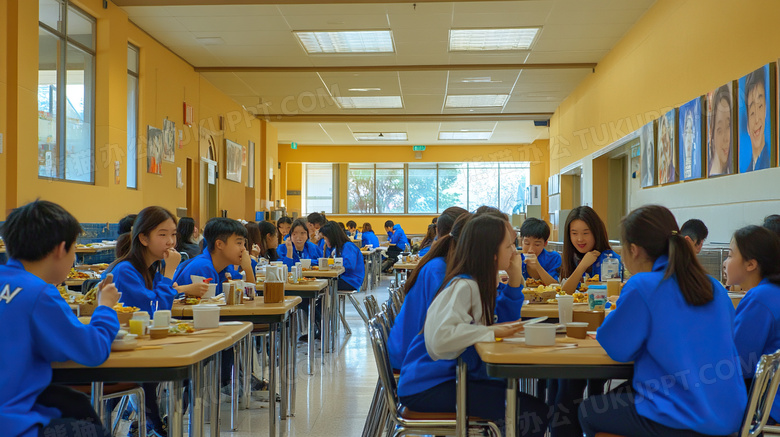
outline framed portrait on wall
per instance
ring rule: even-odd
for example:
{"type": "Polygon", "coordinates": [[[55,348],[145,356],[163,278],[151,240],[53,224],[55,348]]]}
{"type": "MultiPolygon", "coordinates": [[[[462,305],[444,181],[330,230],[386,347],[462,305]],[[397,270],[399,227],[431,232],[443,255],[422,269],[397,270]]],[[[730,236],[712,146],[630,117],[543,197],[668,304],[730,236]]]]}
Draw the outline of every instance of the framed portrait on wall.
{"type": "Polygon", "coordinates": [[[241,145],[232,141],[226,139],[226,155],[225,163],[226,167],[225,169],[226,179],[240,183],[242,180],[242,157],[243,149],[241,145]]]}
{"type": "Polygon", "coordinates": [[[656,121],[651,121],[640,128],[639,138],[640,140],[640,151],[641,165],[640,169],[641,179],[641,188],[651,187],[656,185],[655,149],[656,137],[656,121]]]}
{"type": "Polygon", "coordinates": [[[167,162],[175,162],[175,123],[167,119],[163,119],[163,160],[167,162]]]}
{"type": "Polygon", "coordinates": [[[761,67],[738,80],[738,145],[739,155],[738,164],[740,173],[765,169],[773,166],[776,160],[776,154],[774,150],[774,112],[773,108],[774,98],[774,64],[768,64],[761,67]]]}
{"type": "Polygon", "coordinates": [[[148,125],[147,136],[147,172],[150,173],[160,175],[161,173],[163,149],[162,142],[162,130],[148,125]]]}
{"type": "Polygon", "coordinates": [[[657,152],[658,184],[661,185],[677,181],[677,168],[676,133],[677,109],[672,110],[661,116],[658,121],[657,152]]]}
{"type": "Polygon", "coordinates": [[[736,123],[734,99],[734,82],[732,81],[717,88],[706,95],[706,103],[707,173],[708,177],[727,175],[734,173],[737,155],[735,145],[735,129],[736,123]]]}
{"type": "Polygon", "coordinates": [[[702,160],[703,156],[702,137],[702,98],[699,97],[681,106],[678,110],[678,130],[679,170],[679,180],[683,181],[688,180],[698,179],[702,177],[702,160]]]}

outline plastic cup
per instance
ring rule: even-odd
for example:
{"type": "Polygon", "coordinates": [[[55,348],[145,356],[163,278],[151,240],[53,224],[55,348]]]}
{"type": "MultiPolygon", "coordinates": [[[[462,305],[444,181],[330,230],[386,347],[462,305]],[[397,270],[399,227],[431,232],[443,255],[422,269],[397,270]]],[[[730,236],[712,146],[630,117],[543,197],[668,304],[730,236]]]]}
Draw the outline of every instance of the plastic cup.
{"type": "Polygon", "coordinates": [[[573,304],[574,296],[570,295],[560,295],[556,297],[558,304],[559,322],[562,324],[567,324],[572,322],[573,314],[573,304]]]}
{"type": "Polygon", "coordinates": [[[216,294],[217,284],[213,283],[209,283],[208,285],[207,283],[208,289],[206,292],[203,296],[204,299],[213,298],[217,295],[216,294]]]}
{"type": "Polygon", "coordinates": [[[153,320],[153,327],[165,327],[167,328],[170,324],[171,314],[171,310],[159,310],[155,312],[153,320]]]}
{"type": "Polygon", "coordinates": [[[301,259],[300,261],[303,269],[308,270],[311,268],[311,259],[301,259]]]}
{"type": "Polygon", "coordinates": [[[218,306],[214,305],[196,305],[192,307],[194,326],[195,329],[210,329],[219,327],[219,316],[220,310],[218,306]]]}
{"type": "Polygon", "coordinates": [[[145,322],[140,319],[132,319],[128,322],[129,324],[129,333],[139,336],[143,335],[145,327],[145,322]]]}
{"type": "Polygon", "coordinates": [[[329,267],[328,262],[328,258],[319,258],[318,261],[319,269],[322,270],[327,270],[329,267]]]}
{"type": "Polygon", "coordinates": [[[334,259],[334,266],[338,267],[342,267],[343,265],[343,259],[342,257],[338,257],[334,259]]]}
{"type": "Polygon", "coordinates": [[[526,345],[531,346],[551,346],[555,344],[555,338],[558,325],[557,324],[537,323],[538,324],[526,325],[524,328],[525,333],[526,345]]]}

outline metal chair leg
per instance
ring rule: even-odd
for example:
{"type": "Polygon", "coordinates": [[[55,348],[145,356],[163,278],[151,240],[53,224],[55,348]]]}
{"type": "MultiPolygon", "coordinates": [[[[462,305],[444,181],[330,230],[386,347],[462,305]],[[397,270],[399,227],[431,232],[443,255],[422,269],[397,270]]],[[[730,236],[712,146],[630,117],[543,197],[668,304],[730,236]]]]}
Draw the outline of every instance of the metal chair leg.
{"type": "Polygon", "coordinates": [[[352,333],[348,323],[346,320],[343,308],[344,306],[343,304],[345,300],[344,299],[344,295],[342,294],[343,295],[339,295],[339,314],[341,321],[342,325],[344,326],[346,334],[349,335],[352,333]]]}

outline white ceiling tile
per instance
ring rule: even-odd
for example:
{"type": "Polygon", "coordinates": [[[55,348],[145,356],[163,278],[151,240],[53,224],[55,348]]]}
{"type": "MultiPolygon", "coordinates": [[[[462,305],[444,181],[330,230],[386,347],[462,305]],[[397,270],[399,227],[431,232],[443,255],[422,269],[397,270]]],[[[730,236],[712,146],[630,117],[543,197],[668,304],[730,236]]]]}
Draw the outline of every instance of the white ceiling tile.
{"type": "Polygon", "coordinates": [[[191,17],[230,17],[245,16],[281,17],[277,8],[272,5],[220,5],[218,6],[171,6],[167,7],[168,13],[174,16],[191,17]]]}
{"type": "Polygon", "coordinates": [[[186,46],[168,46],[168,48],[191,64],[197,66],[223,66],[223,63],[215,56],[210,53],[202,46],[184,45],[186,46]]]}
{"type": "Polygon", "coordinates": [[[452,28],[502,28],[525,27],[534,27],[541,26],[545,21],[547,14],[546,12],[523,14],[489,13],[456,14],[452,21],[452,28]]]}
{"type": "Polygon", "coordinates": [[[189,31],[255,31],[260,29],[267,30],[287,30],[288,28],[284,21],[276,17],[246,16],[218,16],[214,17],[204,16],[186,17],[188,16],[179,16],[175,18],[189,31]]]}
{"type": "Polygon", "coordinates": [[[253,94],[253,90],[245,83],[234,74],[230,73],[202,73],[203,76],[210,82],[226,94],[231,96],[236,95],[242,95],[244,96],[253,94]]]}
{"type": "Polygon", "coordinates": [[[131,18],[132,22],[145,31],[149,33],[153,33],[156,38],[158,33],[171,32],[184,32],[189,31],[175,19],[170,17],[161,16],[135,16],[131,18]]]}
{"type": "Polygon", "coordinates": [[[347,15],[343,16],[333,15],[310,15],[290,16],[285,18],[291,29],[296,31],[307,30],[315,31],[320,30],[385,30],[390,28],[386,17],[383,13],[382,15],[347,15]]]}
{"type": "Polygon", "coordinates": [[[291,32],[287,30],[259,30],[255,31],[247,31],[243,32],[235,31],[207,32],[196,31],[191,33],[196,37],[218,37],[223,39],[226,45],[251,45],[274,46],[286,47],[291,50],[293,49],[302,50],[298,42],[291,32]]]}
{"type": "Polygon", "coordinates": [[[446,89],[447,79],[447,71],[419,71],[411,72],[405,71],[399,73],[401,84],[401,89],[405,95],[416,94],[439,94],[443,96],[446,89]]]}
{"type": "Polygon", "coordinates": [[[552,51],[564,46],[567,50],[576,51],[609,50],[620,39],[618,38],[546,38],[539,41],[535,49],[541,51],[552,51]]]}
{"type": "Polygon", "coordinates": [[[560,50],[548,51],[543,51],[535,50],[530,53],[526,63],[595,63],[601,60],[608,52],[608,50],[576,51],[572,51],[561,48],[560,50]]]}

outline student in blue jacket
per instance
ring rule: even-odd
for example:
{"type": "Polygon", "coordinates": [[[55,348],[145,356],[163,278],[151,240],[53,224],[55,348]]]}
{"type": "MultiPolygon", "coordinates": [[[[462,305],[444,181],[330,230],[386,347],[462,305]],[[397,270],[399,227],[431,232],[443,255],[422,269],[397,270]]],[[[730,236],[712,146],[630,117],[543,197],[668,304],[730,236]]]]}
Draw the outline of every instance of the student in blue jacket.
{"type": "Polygon", "coordinates": [[[406,247],[409,243],[404,231],[399,224],[394,224],[392,220],[387,220],[384,225],[385,231],[387,232],[389,245],[386,254],[387,259],[383,265],[383,272],[390,273],[393,266],[397,260],[398,255],[405,251],[406,247]]]}
{"type": "Polygon", "coordinates": [[[343,258],[343,265],[346,271],[339,277],[338,284],[338,290],[355,290],[360,291],[365,277],[365,268],[363,255],[358,247],[347,238],[346,234],[336,222],[329,221],[320,229],[320,233],[325,241],[326,247],[329,257],[339,257],[343,258]]]}
{"type": "MultiPolygon", "coordinates": [[[[494,420],[505,418],[506,381],[489,379],[473,346],[478,342],[494,342],[496,337],[508,337],[519,331],[521,326],[503,323],[519,320],[523,300],[521,262],[514,246],[515,235],[508,221],[495,214],[487,213],[472,218],[465,226],[461,234],[452,263],[448,267],[442,287],[428,309],[423,331],[414,338],[402,365],[398,389],[401,402],[411,410],[422,412],[455,412],[456,387],[455,380],[457,357],[463,358],[469,366],[467,394],[468,415],[494,420]],[[498,270],[505,270],[510,274],[509,286],[498,292],[498,270]]],[[[526,436],[542,436],[546,433],[547,407],[542,401],[522,392],[518,404],[523,416],[530,414],[534,419],[526,436]]]]}
{"type": "MultiPolygon", "coordinates": [[[[780,238],[773,232],[765,228],[756,226],[747,226],[735,232],[730,245],[729,255],[725,263],[729,286],[739,284],[747,293],[736,309],[734,340],[740,357],[743,374],[746,379],[746,386],[750,388],[760,356],[776,352],[780,347],[780,278],[780,238]]],[[[776,396],[770,416],[772,422],[780,422],[780,403],[776,396]]]]}
{"type": "Polygon", "coordinates": [[[319,233],[320,228],[325,225],[327,221],[324,215],[319,213],[314,213],[308,214],[306,222],[310,240],[318,247],[321,252],[325,252],[325,244],[321,237],[319,233]]]}
{"type": "Polygon", "coordinates": [[[550,233],[550,226],[544,221],[537,218],[528,218],[522,223],[520,231],[520,236],[523,255],[523,274],[524,278],[531,278],[539,280],[546,285],[559,282],[559,272],[562,262],[561,255],[554,251],[550,251],[546,250],[550,233]],[[534,257],[527,257],[532,254],[534,257]]]}
{"type": "Polygon", "coordinates": [[[570,294],[576,291],[578,285],[586,273],[590,278],[598,275],[602,281],[607,279],[602,275],[602,263],[607,257],[612,257],[620,261],[620,256],[612,251],[607,234],[606,227],[596,212],[590,206],[580,206],[572,210],[566,220],[563,233],[564,241],[560,277],[573,280],[564,282],[562,289],[570,294]]]}
{"type": "Polygon", "coordinates": [[[55,435],[73,436],[73,428],[98,437],[106,435],[87,397],[66,387],[51,385],[52,375],[51,363],[72,360],[84,366],[99,366],[109,357],[111,345],[120,327],[113,307],[120,297],[110,278],[99,285],[98,304],[87,326],[80,322],[53,284],[63,283],[74,263],[76,239],[82,230],[77,220],[58,204],[39,200],[13,210],[0,228],[9,259],[5,265],[0,266],[0,323],[6,331],[0,338],[0,405],[0,434],[7,436],[31,437],[55,435]]]}
{"type": "Polygon", "coordinates": [[[289,238],[289,235],[292,223],[293,222],[291,218],[286,216],[282,216],[276,223],[278,239],[278,244],[280,245],[289,238]]]}
{"type": "Polygon", "coordinates": [[[406,282],[404,290],[404,302],[388,337],[388,351],[393,369],[400,369],[410,344],[416,335],[422,330],[426,312],[436,294],[441,287],[445,276],[448,258],[454,255],[459,235],[470,215],[465,209],[458,207],[450,207],[445,210],[438,219],[438,230],[440,237],[427,257],[422,258],[418,266],[414,269],[406,282]]]}
{"type": "Polygon", "coordinates": [[[366,222],[363,225],[361,234],[362,240],[362,246],[364,247],[368,245],[372,245],[374,249],[379,248],[379,243],[378,239],[375,234],[370,223],[366,222]]]}
{"type": "Polygon", "coordinates": [[[361,234],[357,230],[357,224],[354,220],[350,220],[346,223],[347,231],[347,236],[351,238],[356,240],[360,240],[361,238],[361,234]]]}
{"type": "Polygon", "coordinates": [[[104,278],[109,273],[114,274],[114,282],[122,295],[120,301],[127,306],[134,306],[153,315],[156,310],[170,310],[177,292],[182,292],[195,296],[202,296],[208,288],[204,284],[203,288],[193,287],[183,287],[177,291],[174,287],[173,277],[181,260],[181,254],[175,249],[177,228],[174,216],[164,208],[157,206],[144,208],[137,216],[131,235],[130,249],[126,255],[113,262],[103,274],[104,278]]]}
{"type": "Polygon", "coordinates": [[[316,265],[318,258],[323,257],[323,252],[313,243],[309,239],[309,234],[306,220],[299,218],[294,221],[290,230],[290,237],[283,244],[277,247],[277,253],[280,259],[288,266],[293,265],[303,259],[308,259],[312,260],[312,265],[316,265]]]}
{"type": "Polygon", "coordinates": [[[421,257],[423,257],[430,251],[431,247],[436,240],[437,234],[437,225],[432,223],[428,225],[425,237],[423,239],[420,244],[420,248],[417,254],[421,257]]]}
{"type": "Polygon", "coordinates": [[[615,308],[597,331],[597,340],[612,359],[621,362],[634,361],[634,380],[606,394],[587,397],[579,408],[580,421],[586,437],[593,437],[599,432],[630,436],[680,436],[729,435],[738,431],[746,408],[747,396],[734,339],[734,307],[722,285],[708,275],[699,262],[691,246],[679,231],[674,216],[663,206],[651,205],[638,208],[622,220],[623,259],[633,275],[624,286],[615,308]]]}

